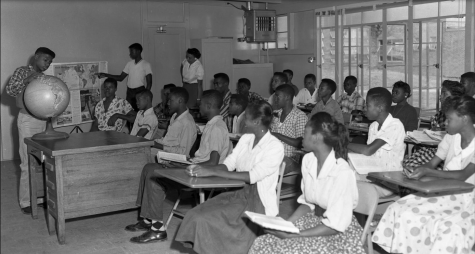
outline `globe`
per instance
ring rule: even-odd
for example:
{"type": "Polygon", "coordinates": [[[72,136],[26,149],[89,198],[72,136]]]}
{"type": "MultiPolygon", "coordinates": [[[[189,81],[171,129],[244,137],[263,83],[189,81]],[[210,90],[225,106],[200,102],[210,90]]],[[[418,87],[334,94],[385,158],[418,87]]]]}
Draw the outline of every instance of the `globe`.
{"type": "Polygon", "coordinates": [[[59,116],[68,106],[70,99],[70,93],[68,88],[64,82],[57,77],[46,75],[42,75],[30,82],[24,92],[24,102],[27,109],[35,116],[42,119],[45,119],[59,116]]]}
{"type": "Polygon", "coordinates": [[[46,75],[40,75],[28,84],[23,94],[24,104],[29,112],[38,118],[47,120],[46,130],[43,132],[35,134],[31,139],[38,140],[44,140],[61,139],[69,137],[67,133],[55,131],[52,126],[51,119],[58,116],[65,111],[68,106],[70,99],[70,91],[64,82],[57,77],[46,75]]]}

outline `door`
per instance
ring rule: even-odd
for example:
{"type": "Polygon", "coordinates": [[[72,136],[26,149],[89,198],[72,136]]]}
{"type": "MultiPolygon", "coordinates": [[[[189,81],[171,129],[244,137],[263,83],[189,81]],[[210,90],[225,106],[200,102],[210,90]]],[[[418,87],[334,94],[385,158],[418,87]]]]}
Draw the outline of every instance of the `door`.
{"type": "Polygon", "coordinates": [[[158,27],[149,27],[146,34],[146,38],[144,39],[145,49],[147,53],[145,58],[152,64],[153,79],[152,92],[154,96],[153,101],[153,106],[162,101],[161,100],[161,91],[164,85],[172,83],[178,86],[182,86],[182,81],[180,71],[181,63],[184,59],[186,50],[185,32],[185,28],[173,28],[167,27],[165,32],[157,32],[158,27]]]}

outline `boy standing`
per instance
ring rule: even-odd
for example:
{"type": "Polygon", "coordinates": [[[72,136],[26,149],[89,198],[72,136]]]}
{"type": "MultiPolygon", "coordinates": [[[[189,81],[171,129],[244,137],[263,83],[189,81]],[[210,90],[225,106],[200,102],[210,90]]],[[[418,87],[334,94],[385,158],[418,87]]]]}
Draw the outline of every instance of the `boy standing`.
{"type": "Polygon", "coordinates": [[[232,133],[240,134],[245,133],[245,116],[244,116],[246,108],[248,103],[247,98],[239,94],[232,94],[231,97],[229,112],[230,115],[233,116],[233,126],[232,133]]]}
{"type": "MultiPolygon", "coordinates": [[[[159,170],[162,168],[159,164],[153,163],[149,163],[143,169],[140,181],[136,204],[137,206],[141,206],[140,215],[143,219],[135,224],[126,226],[125,230],[133,232],[140,231],[147,231],[141,235],[130,239],[131,242],[140,244],[161,241],[167,239],[167,233],[163,223],[163,201],[166,195],[166,189],[172,188],[177,185],[165,179],[154,180],[158,177],[154,170],[159,170]]],[[[199,149],[192,160],[195,163],[203,165],[216,165],[223,162],[232,149],[230,145],[229,136],[226,126],[219,112],[223,102],[222,94],[215,90],[203,91],[200,107],[200,113],[208,119],[201,140],[199,149]]]]}
{"type": "Polygon", "coordinates": [[[364,111],[364,107],[365,101],[361,95],[356,91],[357,81],[356,77],[350,75],[345,78],[344,83],[344,93],[339,97],[337,101],[340,106],[343,113],[352,114],[358,114],[364,111]]]}
{"type": "MultiPolygon", "coordinates": [[[[20,166],[21,174],[19,185],[19,202],[21,210],[25,214],[31,214],[30,197],[28,159],[27,147],[23,140],[45,130],[46,126],[46,122],[29,114],[25,107],[23,100],[23,92],[30,82],[42,74],[47,70],[55,57],[55,53],[51,50],[45,47],[41,47],[37,49],[30,65],[17,68],[11,77],[6,87],[7,94],[13,97],[16,97],[16,105],[20,110],[17,122],[19,134],[19,151],[21,162],[20,166]]],[[[40,199],[38,203],[44,203],[40,199]]]]}
{"type": "MultiPolygon", "coordinates": [[[[395,118],[389,113],[392,101],[391,93],[385,88],[381,87],[377,87],[369,90],[367,94],[366,101],[367,110],[366,113],[369,120],[375,120],[370,126],[368,136],[367,145],[350,143],[347,148],[353,152],[378,158],[385,162],[386,166],[382,171],[402,171],[402,163],[405,151],[405,142],[404,144],[405,132],[404,127],[401,121],[395,118]]],[[[392,193],[387,189],[377,188],[379,195],[384,197],[392,193]]]]}
{"type": "Polygon", "coordinates": [[[142,59],[141,54],[143,50],[142,46],[138,43],[135,43],[129,46],[129,55],[132,60],[127,63],[124,69],[120,75],[115,75],[104,73],[99,73],[99,78],[107,77],[115,79],[120,82],[124,80],[128,75],[127,86],[127,92],[126,99],[136,112],[138,110],[136,100],[136,94],[137,94],[145,90],[150,90],[152,85],[152,71],[150,63],[142,59]]]}
{"type": "Polygon", "coordinates": [[[343,115],[339,105],[332,97],[333,93],[336,91],[337,87],[336,83],[330,79],[322,79],[321,83],[318,90],[318,95],[321,99],[316,105],[308,116],[309,120],[315,114],[323,111],[328,113],[336,119],[340,123],[344,124],[343,115]]]}
{"type": "Polygon", "coordinates": [[[237,87],[237,93],[242,95],[247,98],[249,103],[252,103],[264,100],[260,95],[254,92],[250,91],[251,85],[251,83],[249,79],[245,78],[242,78],[238,80],[237,87]]]}
{"type": "Polygon", "coordinates": [[[274,103],[275,109],[277,112],[277,116],[274,116],[271,126],[271,133],[283,143],[284,147],[284,161],[286,164],[285,173],[293,171],[300,171],[299,159],[299,155],[295,153],[296,150],[301,148],[306,124],[308,120],[305,114],[293,105],[294,91],[290,85],[280,85],[275,92],[274,103]]]}
{"type": "Polygon", "coordinates": [[[304,79],[304,88],[300,90],[294,100],[294,104],[316,104],[319,100],[318,93],[316,87],[316,76],[313,74],[307,74],[304,79]]]}

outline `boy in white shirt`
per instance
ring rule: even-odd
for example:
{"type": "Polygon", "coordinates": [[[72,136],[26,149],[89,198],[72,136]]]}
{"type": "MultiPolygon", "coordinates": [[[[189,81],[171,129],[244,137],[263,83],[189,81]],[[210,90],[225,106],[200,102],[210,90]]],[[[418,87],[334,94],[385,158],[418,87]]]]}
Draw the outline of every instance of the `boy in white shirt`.
{"type": "MultiPolygon", "coordinates": [[[[370,126],[369,129],[367,145],[350,143],[347,148],[352,152],[374,157],[378,158],[385,162],[386,167],[381,169],[381,171],[402,171],[402,162],[405,151],[405,142],[404,144],[405,132],[404,127],[402,123],[399,119],[393,118],[389,112],[392,101],[392,95],[386,88],[380,87],[376,87],[369,90],[366,97],[367,115],[368,119],[375,120],[370,126]]],[[[380,196],[386,196],[392,193],[388,189],[378,188],[377,189],[380,196]]]]}
{"type": "Polygon", "coordinates": [[[299,91],[297,95],[294,99],[294,105],[301,103],[302,104],[316,104],[319,100],[318,93],[316,87],[316,76],[313,74],[307,74],[304,79],[304,88],[299,91]]]}

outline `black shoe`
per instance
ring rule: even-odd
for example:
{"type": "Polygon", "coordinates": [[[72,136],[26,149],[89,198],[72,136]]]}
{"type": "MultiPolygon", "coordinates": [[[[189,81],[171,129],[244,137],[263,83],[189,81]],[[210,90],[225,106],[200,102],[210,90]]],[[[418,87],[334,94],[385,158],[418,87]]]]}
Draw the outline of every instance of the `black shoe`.
{"type": "Polygon", "coordinates": [[[159,231],[149,230],[141,235],[130,239],[130,242],[135,243],[141,244],[144,243],[150,243],[154,242],[163,241],[167,239],[167,235],[166,231],[159,231]]]}
{"type": "Polygon", "coordinates": [[[125,230],[128,231],[133,232],[142,231],[146,231],[150,230],[152,225],[151,223],[149,224],[145,223],[144,219],[134,224],[126,226],[125,230]]]}
{"type": "Polygon", "coordinates": [[[26,215],[30,215],[32,213],[32,209],[31,206],[26,206],[28,207],[21,208],[22,213],[26,215]]]}

